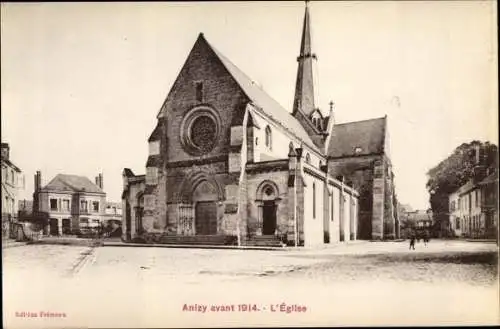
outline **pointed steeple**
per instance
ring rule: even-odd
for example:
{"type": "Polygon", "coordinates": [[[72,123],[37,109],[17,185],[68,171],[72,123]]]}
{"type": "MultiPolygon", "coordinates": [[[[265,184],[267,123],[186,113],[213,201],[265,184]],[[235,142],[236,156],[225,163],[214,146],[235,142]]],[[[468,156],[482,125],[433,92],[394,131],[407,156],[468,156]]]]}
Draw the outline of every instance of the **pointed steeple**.
{"type": "Polygon", "coordinates": [[[308,117],[315,109],[314,95],[313,70],[313,60],[316,60],[316,55],[312,53],[310,19],[308,1],[306,1],[305,13],[304,16],[300,51],[300,55],[297,57],[298,65],[295,93],[293,109],[293,115],[299,110],[308,117]]]}

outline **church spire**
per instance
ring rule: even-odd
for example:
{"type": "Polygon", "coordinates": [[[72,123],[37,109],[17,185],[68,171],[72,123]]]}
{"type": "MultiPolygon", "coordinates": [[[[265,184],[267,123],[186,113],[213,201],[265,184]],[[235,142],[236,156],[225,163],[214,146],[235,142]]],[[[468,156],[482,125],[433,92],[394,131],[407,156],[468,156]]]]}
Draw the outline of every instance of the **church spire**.
{"type": "Polygon", "coordinates": [[[304,16],[300,51],[300,55],[297,57],[298,65],[295,93],[293,109],[293,115],[299,110],[308,117],[315,109],[314,96],[313,71],[313,60],[316,60],[316,55],[312,53],[311,39],[310,20],[308,1],[306,1],[305,13],[304,16]]]}

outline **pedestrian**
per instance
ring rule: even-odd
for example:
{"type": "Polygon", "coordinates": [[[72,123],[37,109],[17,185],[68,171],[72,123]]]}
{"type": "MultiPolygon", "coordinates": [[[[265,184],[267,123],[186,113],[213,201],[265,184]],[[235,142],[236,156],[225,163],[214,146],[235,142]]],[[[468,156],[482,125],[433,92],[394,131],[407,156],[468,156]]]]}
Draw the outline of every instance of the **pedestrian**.
{"type": "Polygon", "coordinates": [[[413,233],[410,238],[410,245],[409,249],[412,250],[412,249],[415,250],[415,236],[413,233]]]}
{"type": "Polygon", "coordinates": [[[426,247],[429,241],[429,233],[426,231],[424,235],[424,244],[426,247]]]}

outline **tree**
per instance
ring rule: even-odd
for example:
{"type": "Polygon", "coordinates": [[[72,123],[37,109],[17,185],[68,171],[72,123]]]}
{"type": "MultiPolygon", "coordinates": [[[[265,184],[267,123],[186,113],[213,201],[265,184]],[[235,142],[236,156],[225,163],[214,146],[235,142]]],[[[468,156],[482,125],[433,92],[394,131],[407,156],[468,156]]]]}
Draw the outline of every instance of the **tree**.
{"type": "Polygon", "coordinates": [[[495,170],[498,168],[498,150],[497,146],[488,142],[482,142],[475,140],[469,143],[464,143],[457,147],[451,155],[427,172],[428,180],[426,186],[430,194],[430,204],[433,212],[436,229],[441,230],[445,230],[448,222],[449,215],[448,211],[449,199],[449,195],[455,191],[471,179],[478,181],[485,177],[488,168],[495,170]]]}

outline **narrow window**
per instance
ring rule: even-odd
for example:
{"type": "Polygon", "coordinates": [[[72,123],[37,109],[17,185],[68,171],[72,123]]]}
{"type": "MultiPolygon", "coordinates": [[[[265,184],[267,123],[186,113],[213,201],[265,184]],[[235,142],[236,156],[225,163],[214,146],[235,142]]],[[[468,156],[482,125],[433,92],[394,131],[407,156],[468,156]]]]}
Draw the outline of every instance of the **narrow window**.
{"type": "Polygon", "coordinates": [[[97,201],[93,201],[92,204],[92,208],[93,212],[99,212],[99,202],[97,201]]]}
{"type": "Polygon", "coordinates": [[[305,161],[306,159],[306,163],[310,164],[311,160],[310,154],[308,152],[306,155],[305,161]]]}
{"type": "Polygon", "coordinates": [[[314,182],[313,185],[313,218],[316,218],[316,186],[314,182]]]}
{"type": "Polygon", "coordinates": [[[85,211],[86,213],[87,209],[87,201],[85,200],[81,200],[81,211],[85,211]]]}
{"type": "Polygon", "coordinates": [[[334,192],[332,189],[332,193],[330,197],[331,207],[331,220],[333,223],[334,217],[334,192]]]}
{"type": "Polygon", "coordinates": [[[50,199],[50,209],[53,210],[57,210],[58,208],[57,203],[57,199],[50,199]]]}
{"type": "Polygon", "coordinates": [[[265,130],[265,139],[266,147],[269,147],[267,148],[272,149],[272,134],[271,129],[268,125],[265,130]]]}
{"type": "Polygon", "coordinates": [[[69,200],[66,199],[62,201],[62,207],[64,211],[69,211],[70,209],[70,204],[69,200]]]}
{"type": "Polygon", "coordinates": [[[195,83],[196,93],[196,99],[198,102],[202,102],[203,100],[203,83],[201,82],[197,82],[195,83]]]}

